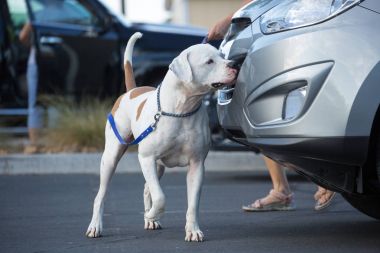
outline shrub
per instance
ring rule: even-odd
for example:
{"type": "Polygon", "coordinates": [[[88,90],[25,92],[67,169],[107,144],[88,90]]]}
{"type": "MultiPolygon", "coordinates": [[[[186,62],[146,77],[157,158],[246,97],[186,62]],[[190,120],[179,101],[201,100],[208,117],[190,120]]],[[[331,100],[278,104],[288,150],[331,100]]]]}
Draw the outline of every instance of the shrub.
{"type": "Polygon", "coordinates": [[[78,103],[66,98],[57,97],[45,99],[46,102],[55,109],[56,113],[54,121],[51,127],[47,128],[43,140],[44,145],[48,152],[59,152],[64,151],[75,152],[79,151],[83,152],[96,151],[102,150],[104,146],[104,132],[106,121],[106,117],[111,109],[111,101],[100,101],[95,98],[87,98],[78,103]]]}

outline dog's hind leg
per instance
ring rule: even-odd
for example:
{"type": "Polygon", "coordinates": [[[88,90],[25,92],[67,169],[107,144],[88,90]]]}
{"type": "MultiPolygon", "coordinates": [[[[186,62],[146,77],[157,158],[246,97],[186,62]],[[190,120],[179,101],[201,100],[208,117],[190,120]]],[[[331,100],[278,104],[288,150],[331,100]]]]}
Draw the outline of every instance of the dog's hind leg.
{"type": "Polygon", "coordinates": [[[186,231],[185,241],[195,241],[199,242],[204,240],[204,236],[202,232],[199,227],[198,221],[199,213],[199,205],[201,190],[204,174],[204,161],[191,161],[187,174],[187,189],[188,207],[186,215],[186,220],[185,233],[186,231]]]}
{"type": "Polygon", "coordinates": [[[100,184],[98,192],[94,201],[92,219],[87,230],[86,235],[92,238],[99,237],[101,234],[103,228],[102,224],[104,201],[107,189],[110,181],[115,171],[117,164],[124,153],[128,147],[120,144],[110,128],[109,123],[107,123],[106,130],[106,139],[105,148],[104,152],[102,156],[100,168],[100,184]]]}
{"type": "MultiPolygon", "coordinates": [[[[144,213],[147,214],[150,210],[152,207],[152,201],[151,196],[148,185],[149,184],[145,183],[144,190],[144,213]]],[[[159,221],[148,221],[150,220],[144,218],[144,229],[151,230],[161,229],[162,227],[159,221]]],[[[162,165],[157,165],[157,175],[160,180],[163,175],[165,170],[165,167],[162,165]]]]}

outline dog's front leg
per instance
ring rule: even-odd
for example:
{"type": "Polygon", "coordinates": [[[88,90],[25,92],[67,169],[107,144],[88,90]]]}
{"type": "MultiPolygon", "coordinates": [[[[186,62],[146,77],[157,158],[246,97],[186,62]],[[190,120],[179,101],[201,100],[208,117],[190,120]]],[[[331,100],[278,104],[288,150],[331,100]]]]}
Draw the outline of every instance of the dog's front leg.
{"type": "Polygon", "coordinates": [[[144,215],[145,225],[145,229],[150,229],[152,230],[161,228],[159,221],[160,218],[164,212],[165,204],[165,197],[159,183],[159,177],[157,173],[156,166],[157,166],[156,161],[154,157],[143,157],[139,154],[139,159],[143,174],[146,182],[146,186],[149,191],[152,204],[150,210],[146,211],[144,215]]]}
{"type": "Polygon", "coordinates": [[[186,220],[185,233],[186,231],[185,241],[196,241],[200,242],[204,240],[204,236],[202,231],[200,230],[198,222],[199,210],[199,205],[201,190],[204,174],[204,161],[199,161],[195,162],[190,162],[189,169],[187,173],[187,190],[188,204],[188,208],[186,216],[186,220]]]}
{"type": "MultiPolygon", "coordinates": [[[[143,193],[144,201],[144,213],[146,214],[151,210],[152,206],[152,200],[148,185],[149,184],[145,183],[144,190],[144,195],[143,193]]],[[[144,219],[144,229],[151,230],[160,229],[162,228],[160,223],[159,221],[151,222],[146,219],[144,219]]],[[[157,171],[158,177],[160,180],[163,175],[165,170],[165,167],[162,165],[157,165],[157,171]]]]}

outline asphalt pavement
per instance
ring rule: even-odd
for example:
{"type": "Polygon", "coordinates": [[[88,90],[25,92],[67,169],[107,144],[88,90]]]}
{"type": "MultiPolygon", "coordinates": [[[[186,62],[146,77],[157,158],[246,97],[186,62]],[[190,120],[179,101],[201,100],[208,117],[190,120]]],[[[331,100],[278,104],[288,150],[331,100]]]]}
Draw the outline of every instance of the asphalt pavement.
{"type": "MultiPolygon", "coordinates": [[[[14,175],[37,174],[98,174],[102,153],[60,153],[58,154],[34,154],[30,155],[22,154],[16,154],[0,155],[0,175],[14,175]]],[[[262,156],[253,152],[241,151],[210,151],[205,162],[206,171],[253,171],[266,171],[262,156]]],[[[121,158],[117,168],[116,173],[132,173],[141,172],[137,152],[128,152],[121,158]]],[[[170,170],[172,172],[184,171],[187,169],[178,167],[170,170]]]]}
{"type": "Polygon", "coordinates": [[[266,194],[271,186],[267,173],[255,171],[247,172],[207,172],[201,200],[200,213],[200,224],[207,240],[202,243],[188,243],[184,241],[184,233],[186,201],[185,173],[175,172],[164,175],[162,183],[167,199],[166,213],[162,220],[163,229],[156,231],[144,231],[143,226],[143,178],[141,173],[117,174],[113,179],[105,205],[104,236],[97,239],[89,239],[84,236],[91,217],[92,202],[98,188],[98,176],[86,174],[69,174],[0,176],[0,252],[8,253],[15,252],[135,252],[219,252],[279,252],[283,253],[312,252],[380,252],[380,222],[366,216],[355,210],[339,196],[328,210],[321,212],[313,212],[313,196],[316,186],[299,176],[292,174],[289,179],[295,195],[297,210],[284,212],[248,213],[241,212],[241,205],[266,194]]]}

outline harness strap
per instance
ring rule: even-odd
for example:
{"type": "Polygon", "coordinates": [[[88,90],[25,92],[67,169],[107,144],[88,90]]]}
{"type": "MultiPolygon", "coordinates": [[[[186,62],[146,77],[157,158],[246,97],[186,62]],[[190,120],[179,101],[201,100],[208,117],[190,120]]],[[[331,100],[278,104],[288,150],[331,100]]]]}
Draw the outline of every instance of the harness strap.
{"type": "Polygon", "coordinates": [[[178,118],[182,118],[191,116],[197,112],[198,112],[202,105],[202,103],[194,110],[190,112],[182,114],[169,113],[162,111],[161,107],[160,98],[160,91],[161,85],[159,85],[157,91],[157,103],[158,111],[155,115],[154,118],[155,122],[152,124],[144,131],[133,141],[132,142],[128,142],[124,141],[119,132],[117,129],[112,113],[108,113],[108,120],[116,137],[122,145],[135,145],[139,144],[142,140],[155,130],[158,122],[159,121],[161,116],[165,116],[178,118]]]}
{"type": "Polygon", "coordinates": [[[109,113],[108,116],[108,120],[110,124],[115,135],[119,141],[121,145],[135,145],[139,144],[142,140],[152,132],[154,131],[154,127],[152,126],[150,126],[137,137],[134,141],[130,142],[125,142],[117,129],[116,124],[113,117],[112,113],[109,113]]]}

